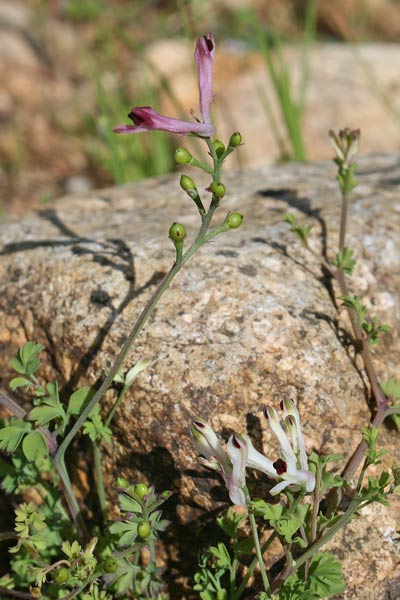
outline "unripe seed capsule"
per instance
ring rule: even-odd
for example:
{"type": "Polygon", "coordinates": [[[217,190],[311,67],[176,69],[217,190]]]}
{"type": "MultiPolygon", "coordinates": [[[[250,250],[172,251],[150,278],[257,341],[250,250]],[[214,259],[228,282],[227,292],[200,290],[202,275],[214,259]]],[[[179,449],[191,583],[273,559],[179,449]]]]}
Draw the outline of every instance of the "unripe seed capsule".
{"type": "Polygon", "coordinates": [[[219,182],[213,182],[210,186],[210,191],[218,198],[223,198],[226,192],[226,189],[223,183],[219,182]]]}
{"type": "Polygon", "coordinates": [[[178,147],[175,151],[174,153],[174,157],[177,164],[186,164],[190,163],[192,159],[192,155],[190,153],[186,148],[182,147],[178,147]]]}
{"type": "Polygon", "coordinates": [[[62,567],[60,568],[59,568],[54,572],[53,579],[56,584],[61,584],[65,583],[69,580],[70,576],[70,571],[66,567],[62,567]]]}
{"type": "Polygon", "coordinates": [[[182,241],[186,236],[186,229],[184,225],[177,223],[173,223],[169,229],[169,236],[171,240],[175,242],[182,241]]]}
{"type": "Polygon", "coordinates": [[[149,522],[147,521],[143,521],[138,527],[138,534],[141,539],[145,539],[148,538],[151,532],[151,527],[149,522]]]}
{"type": "Polygon", "coordinates": [[[239,146],[242,142],[242,134],[241,136],[240,132],[234,132],[231,136],[229,144],[231,147],[235,147],[239,146]]]}
{"type": "Polygon", "coordinates": [[[225,222],[227,223],[230,229],[236,229],[240,227],[242,223],[243,219],[243,215],[240,215],[242,214],[235,212],[231,212],[227,217],[225,222]]]}
{"type": "Polygon", "coordinates": [[[114,573],[117,571],[118,567],[118,562],[112,557],[108,557],[103,561],[102,565],[103,571],[106,573],[114,573]]]}
{"type": "Polygon", "coordinates": [[[215,140],[213,143],[214,149],[219,159],[225,151],[225,146],[222,141],[218,140],[215,140]]]}
{"type": "Polygon", "coordinates": [[[195,190],[196,186],[192,178],[186,175],[182,175],[180,179],[180,184],[181,188],[185,191],[195,190]]]}
{"type": "Polygon", "coordinates": [[[143,483],[139,483],[134,485],[134,492],[142,499],[149,493],[149,489],[147,485],[143,483]]]}

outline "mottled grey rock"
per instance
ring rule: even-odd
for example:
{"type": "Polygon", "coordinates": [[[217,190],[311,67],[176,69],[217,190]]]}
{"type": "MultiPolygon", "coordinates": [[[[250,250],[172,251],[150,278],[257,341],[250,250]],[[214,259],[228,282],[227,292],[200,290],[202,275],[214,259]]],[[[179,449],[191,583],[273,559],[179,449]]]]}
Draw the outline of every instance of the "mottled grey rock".
{"type": "MultiPolygon", "coordinates": [[[[177,277],[146,326],[128,360],[128,366],[143,356],[152,359],[152,366],[142,374],[114,421],[115,440],[106,457],[107,481],[111,491],[114,477],[148,478],[160,488],[175,489],[176,524],[166,542],[170,568],[193,555],[193,535],[206,536],[214,530],[202,513],[205,507],[213,510],[228,497],[219,479],[211,478],[197,465],[188,434],[193,417],[207,418],[225,438],[230,431],[249,432],[259,448],[263,443],[267,456],[276,457],[276,446],[262,419],[263,404],[276,405],[286,394],[295,399],[301,411],[308,449],[341,452],[346,460],[359,443],[359,429],[369,421],[364,375],[358,358],[354,366],[346,316],[331,301],[340,291],[329,286],[316,258],[306,253],[293,238],[281,217],[290,209],[301,222],[313,222],[312,247],[332,258],[337,241],[340,203],[333,164],[318,163],[309,165],[295,164],[228,175],[226,182],[229,193],[219,214],[221,221],[228,210],[240,210],[246,218],[241,229],[222,236],[201,249],[177,277]],[[191,533],[183,526],[191,520],[191,533]]],[[[46,210],[0,224],[1,253],[0,272],[3,292],[0,299],[1,371],[5,380],[11,374],[7,363],[21,343],[32,338],[48,348],[46,375],[57,376],[66,391],[87,382],[95,383],[113,360],[143,306],[174,259],[173,246],[166,236],[170,222],[177,220],[187,225],[189,241],[195,236],[198,215],[177,185],[178,176],[63,198],[46,210]]],[[[359,185],[351,202],[347,244],[356,251],[357,267],[350,286],[380,319],[393,327],[373,353],[378,374],[382,379],[398,374],[400,350],[399,338],[400,158],[382,155],[360,159],[359,185]]],[[[343,560],[349,589],[341,598],[385,599],[399,577],[397,528],[400,506],[395,500],[390,509],[371,507],[364,518],[351,524],[332,546],[343,560]]],[[[389,465],[400,456],[397,433],[384,428],[380,442],[390,450],[384,462],[389,465]]]]}

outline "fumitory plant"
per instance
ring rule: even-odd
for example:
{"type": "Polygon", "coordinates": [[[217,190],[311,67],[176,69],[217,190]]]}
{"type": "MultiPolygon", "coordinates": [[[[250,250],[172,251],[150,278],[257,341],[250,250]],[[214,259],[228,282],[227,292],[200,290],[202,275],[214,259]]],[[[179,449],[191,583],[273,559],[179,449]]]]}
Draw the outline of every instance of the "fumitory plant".
{"type": "Polygon", "coordinates": [[[227,191],[221,177],[224,160],[242,144],[242,134],[234,132],[226,145],[218,139],[212,139],[216,130],[211,121],[210,107],[213,96],[213,65],[215,50],[214,36],[210,33],[197,40],[195,54],[198,76],[201,120],[183,121],[160,115],[150,107],[133,108],[129,114],[134,124],[115,127],[116,133],[141,133],[157,129],[177,134],[194,136],[207,145],[210,164],[197,160],[184,146],[176,149],[175,158],[177,165],[190,165],[204,171],[211,178],[206,190],[199,190],[191,176],[182,173],[179,184],[199,212],[199,228],[191,243],[187,243],[187,229],[178,222],[173,222],[167,231],[175,249],[175,261],[143,309],[109,371],[98,389],[85,386],[77,390],[68,398],[61,398],[57,382],[43,382],[38,374],[43,346],[32,341],[25,344],[11,363],[17,375],[10,383],[11,392],[19,391],[30,399],[34,406],[26,412],[9,393],[1,392],[0,401],[12,414],[0,430],[0,449],[10,456],[0,463],[3,490],[23,501],[16,505],[14,527],[0,535],[0,541],[15,540],[10,549],[11,574],[0,579],[0,594],[4,596],[58,598],[106,599],[126,594],[136,598],[165,598],[159,569],[156,563],[156,540],[169,523],[162,518],[160,507],[170,496],[169,490],[159,493],[142,482],[130,483],[120,478],[114,485],[119,495],[119,518],[108,512],[107,497],[103,481],[101,454],[102,446],[109,444],[112,436],[112,420],[127,391],[141,371],[148,366],[148,361],[142,360],[124,372],[124,362],[138,335],[177,273],[202,246],[217,236],[240,227],[244,218],[239,212],[229,212],[216,224],[213,219],[227,191]],[[72,486],[66,460],[66,453],[79,432],[88,437],[92,445],[94,473],[100,509],[99,519],[89,527],[72,486]],[[101,410],[101,400],[115,381],[121,388],[108,415],[101,410]]]}
{"type": "MultiPolygon", "coordinates": [[[[199,227],[190,242],[185,226],[175,220],[167,230],[176,254],[173,264],[141,312],[113,364],[97,389],[85,385],[64,398],[56,381],[46,381],[40,375],[42,345],[31,340],[21,347],[11,363],[16,375],[10,382],[10,392],[0,392],[0,402],[11,414],[0,427],[0,473],[2,490],[8,495],[15,515],[8,531],[0,532],[0,542],[9,541],[9,573],[0,578],[0,597],[96,600],[123,598],[166,600],[167,596],[157,552],[157,542],[170,523],[162,516],[162,506],[172,496],[169,490],[158,491],[149,483],[118,478],[109,492],[118,494],[118,507],[110,507],[102,474],[102,449],[112,441],[114,413],[120,408],[127,391],[151,362],[144,358],[128,368],[124,362],[136,339],[173,279],[203,245],[221,234],[240,228],[243,218],[239,212],[229,212],[216,222],[216,215],[226,193],[221,171],[226,158],[242,144],[242,134],[234,131],[226,144],[216,138],[210,110],[213,94],[214,36],[210,33],[198,39],[194,55],[198,73],[200,118],[185,121],[161,115],[150,107],[135,107],[128,113],[132,123],[115,127],[116,134],[135,134],[159,130],[175,134],[193,136],[206,145],[210,161],[202,162],[181,145],[174,153],[177,166],[189,165],[205,172],[211,178],[205,190],[199,189],[191,175],[181,173],[180,186],[192,202],[199,217],[199,227]],[[86,506],[71,484],[68,449],[80,433],[93,453],[88,463],[93,464],[98,506],[86,506]],[[101,403],[107,390],[114,392],[114,400],[108,412],[101,403]],[[14,398],[17,392],[23,400],[23,405],[14,398]]],[[[256,450],[249,436],[232,433],[225,448],[214,431],[200,416],[193,421],[191,435],[202,464],[219,472],[234,506],[216,520],[225,539],[211,547],[199,558],[199,570],[194,574],[191,593],[205,600],[237,600],[241,598],[313,600],[341,592],[346,586],[338,559],[322,550],[324,544],[371,502],[388,503],[388,497],[400,489],[400,473],[396,467],[377,476],[366,471],[380,464],[384,450],[377,449],[378,429],[387,416],[397,414],[400,389],[395,379],[379,384],[372,363],[370,348],[388,328],[369,316],[365,305],[348,291],[346,278],[356,266],[353,252],[345,246],[347,207],[354,186],[359,132],[346,131],[331,135],[338,165],[338,179],[343,198],[339,248],[334,261],[322,263],[341,288],[340,302],[349,312],[358,350],[362,355],[376,405],[374,421],[363,429],[359,447],[343,471],[331,468],[341,457],[307,453],[297,406],[288,398],[279,407],[265,407],[264,416],[277,441],[280,451],[266,455],[256,450]],[[248,481],[254,469],[271,483],[267,498],[251,497],[248,481]],[[282,559],[273,565],[267,553],[273,543],[282,549],[282,559]],[[343,505],[341,489],[350,493],[350,503],[343,505]],[[361,465],[354,487],[350,482],[361,465]]],[[[307,249],[312,227],[297,224],[293,214],[285,219],[307,249]]]]}

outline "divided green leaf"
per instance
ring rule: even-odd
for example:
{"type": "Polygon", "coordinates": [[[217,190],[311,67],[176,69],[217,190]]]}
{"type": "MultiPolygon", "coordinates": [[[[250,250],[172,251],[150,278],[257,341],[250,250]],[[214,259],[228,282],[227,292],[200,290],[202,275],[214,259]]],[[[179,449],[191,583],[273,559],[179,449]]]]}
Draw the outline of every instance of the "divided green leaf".
{"type": "Polygon", "coordinates": [[[22,346],[18,351],[17,356],[11,360],[11,367],[17,372],[23,375],[33,375],[39,367],[42,361],[37,356],[44,348],[43,344],[36,344],[35,342],[29,341],[22,346]]]}
{"type": "Polygon", "coordinates": [[[3,427],[0,431],[0,449],[4,450],[9,453],[13,453],[17,448],[21,442],[23,438],[32,428],[31,424],[22,420],[18,419],[11,419],[10,425],[3,427]]]}

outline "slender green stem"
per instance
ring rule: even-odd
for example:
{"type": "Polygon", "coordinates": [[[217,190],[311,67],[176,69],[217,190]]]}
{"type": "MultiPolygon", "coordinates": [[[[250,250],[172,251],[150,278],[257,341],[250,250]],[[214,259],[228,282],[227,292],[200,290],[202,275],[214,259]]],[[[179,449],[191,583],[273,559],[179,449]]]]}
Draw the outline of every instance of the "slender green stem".
{"type": "Polygon", "coordinates": [[[314,542],[317,536],[317,522],[318,516],[321,497],[320,496],[320,491],[322,475],[322,467],[319,465],[317,469],[315,487],[313,495],[313,501],[311,517],[311,535],[310,533],[311,542],[314,542]]]}
{"type": "Polygon", "coordinates": [[[251,512],[249,512],[249,520],[251,528],[254,544],[256,552],[257,559],[260,570],[265,592],[269,593],[270,589],[270,585],[264,562],[259,540],[258,535],[257,527],[254,514],[251,512]]]}
{"type": "Polygon", "coordinates": [[[236,579],[236,575],[238,564],[238,557],[236,552],[232,561],[229,574],[230,576],[230,600],[233,600],[234,596],[236,579]]]}
{"type": "MultiPolygon", "coordinates": [[[[77,419],[63,440],[55,454],[54,463],[61,480],[69,510],[74,521],[78,526],[83,536],[87,534],[86,528],[80,513],[79,505],[73,493],[71,484],[65,464],[65,455],[68,448],[95,405],[100,402],[112,383],[115,376],[123,364],[137,337],[163,295],[181,268],[202,245],[220,233],[226,230],[226,226],[222,225],[207,233],[215,211],[219,205],[220,199],[213,194],[208,212],[202,216],[202,223],[196,238],[187,251],[182,254],[182,245],[176,244],[176,260],[155,291],[143,309],[121,349],[119,354],[103,382],[77,419]]],[[[196,161],[196,166],[211,174],[215,183],[220,181],[222,160],[217,155],[210,138],[205,138],[213,163],[213,169],[196,161]]],[[[119,398],[107,419],[107,426],[111,420],[117,407],[123,398],[119,398]]],[[[100,504],[105,505],[105,499],[99,493],[100,504]]]]}
{"type": "Polygon", "coordinates": [[[335,536],[340,529],[349,522],[353,514],[358,510],[360,503],[359,499],[355,498],[350,504],[347,510],[337,522],[320,538],[315,541],[306,552],[297,559],[292,571],[293,573],[310,558],[326,543],[335,536]]]}
{"type": "Polygon", "coordinates": [[[102,516],[105,521],[107,518],[107,503],[104,482],[102,468],[102,459],[101,450],[98,442],[96,440],[93,444],[94,468],[96,485],[98,498],[102,516]]]}
{"type": "Polygon", "coordinates": [[[82,516],[79,504],[73,492],[71,483],[65,464],[63,455],[60,459],[54,458],[53,461],[54,466],[59,476],[62,489],[70,515],[77,527],[81,536],[85,539],[89,539],[89,534],[84,520],[82,516]]]}
{"type": "MultiPolygon", "coordinates": [[[[246,574],[243,578],[241,583],[239,587],[236,591],[233,600],[238,600],[245,590],[246,586],[252,575],[255,569],[258,564],[258,559],[256,556],[248,568],[246,574]]],[[[261,554],[263,555],[274,540],[277,536],[276,531],[273,531],[269,538],[263,545],[261,549],[261,554]]]]}
{"type": "Polygon", "coordinates": [[[348,194],[342,194],[341,215],[340,221],[339,242],[339,250],[343,249],[345,245],[345,240],[347,223],[347,219],[349,199],[348,194]]]}
{"type": "Polygon", "coordinates": [[[107,417],[105,421],[105,426],[108,428],[113,418],[116,411],[120,405],[124,398],[129,387],[124,385],[118,396],[107,417]]]}
{"type": "Polygon", "coordinates": [[[179,270],[179,267],[175,262],[163,279],[144,308],[128,337],[122,347],[121,351],[100,387],[80,415],[64,439],[60,446],[56,455],[56,460],[60,461],[63,458],[68,447],[83,424],[96,403],[100,401],[110,386],[115,376],[122,365],[135,340],[163,294],[179,270]]]}
{"type": "Polygon", "coordinates": [[[349,522],[355,512],[364,506],[358,495],[368,464],[367,461],[365,461],[357,482],[355,494],[348,508],[345,512],[326,532],[326,533],[314,541],[306,551],[292,563],[291,568],[278,576],[278,578],[272,583],[273,590],[278,589],[284,580],[298,570],[301,566],[312,558],[316,553],[323,546],[336,535],[337,532],[349,522]]]}
{"type": "Polygon", "coordinates": [[[203,163],[192,157],[192,158],[189,164],[192,166],[199,168],[204,171],[213,176],[214,174],[213,168],[209,167],[203,163]]]}

